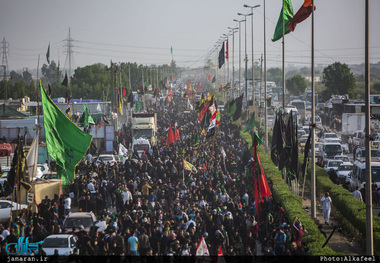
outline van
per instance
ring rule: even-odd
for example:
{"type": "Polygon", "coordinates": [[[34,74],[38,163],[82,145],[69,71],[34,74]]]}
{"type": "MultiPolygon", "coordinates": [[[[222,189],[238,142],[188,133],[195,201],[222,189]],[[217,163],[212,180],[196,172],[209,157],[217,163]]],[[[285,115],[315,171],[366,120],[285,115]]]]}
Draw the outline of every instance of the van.
{"type": "Polygon", "coordinates": [[[131,152],[132,150],[133,154],[136,150],[140,159],[144,151],[147,155],[149,151],[150,148],[151,150],[151,146],[148,139],[142,138],[134,138],[132,144],[131,152]]]}
{"type": "Polygon", "coordinates": [[[319,153],[321,160],[322,158],[321,163],[327,163],[325,162],[329,159],[335,159],[333,158],[337,155],[341,155],[343,152],[342,145],[339,143],[329,142],[331,143],[321,143],[319,147],[319,153]]]}
{"type": "MultiPolygon", "coordinates": [[[[366,163],[360,160],[356,160],[354,163],[353,171],[350,178],[351,184],[350,186],[352,191],[356,189],[356,187],[363,188],[366,183],[366,163]]],[[[380,162],[371,162],[372,182],[376,183],[377,187],[380,187],[380,162]]]]}

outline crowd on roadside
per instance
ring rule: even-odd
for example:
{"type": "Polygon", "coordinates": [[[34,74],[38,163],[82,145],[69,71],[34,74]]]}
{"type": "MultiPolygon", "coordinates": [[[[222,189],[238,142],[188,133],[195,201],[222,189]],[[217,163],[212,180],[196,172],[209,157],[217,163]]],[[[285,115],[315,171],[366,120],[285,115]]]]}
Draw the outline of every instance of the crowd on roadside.
{"type": "Polygon", "coordinates": [[[40,242],[50,234],[71,233],[76,235],[78,240],[76,246],[80,255],[179,255],[186,256],[195,255],[199,242],[204,239],[211,255],[216,255],[221,246],[224,255],[304,255],[309,249],[301,239],[305,230],[297,217],[291,222],[286,221],[284,209],[272,197],[265,199],[261,207],[261,219],[256,215],[252,176],[246,168],[253,162],[249,152],[250,146],[240,138],[240,129],[225,118],[222,112],[221,125],[217,127],[215,138],[206,139],[201,133],[196,112],[186,112],[186,104],[183,98],[178,97],[164,107],[157,107],[159,141],[157,145],[140,157],[135,153],[125,162],[112,165],[100,164],[85,159],[77,166],[76,177],[62,195],[51,200],[45,198],[38,206],[38,212],[22,215],[10,224],[0,225],[0,254],[5,254],[5,244],[14,243],[21,236],[29,237],[31,242],[40,242]],[[73,229],[63,229],[63,221],[68,212],[73,211],[92,211],[100,222],[105,220],[107,227],[101,231],[93,226],[88,233],[80,225],[73,229]],[[169,125],[175,126],[179,129],[180,139],[169,145],[165,145],[169,125]],[[195,166],[192,172],[183,169],[183,159],[195,166]],[[198,145],[194,144],[196,136],[200,136],[198,145]],[[222,146],[226,155],[222,155],[222,146]]]}

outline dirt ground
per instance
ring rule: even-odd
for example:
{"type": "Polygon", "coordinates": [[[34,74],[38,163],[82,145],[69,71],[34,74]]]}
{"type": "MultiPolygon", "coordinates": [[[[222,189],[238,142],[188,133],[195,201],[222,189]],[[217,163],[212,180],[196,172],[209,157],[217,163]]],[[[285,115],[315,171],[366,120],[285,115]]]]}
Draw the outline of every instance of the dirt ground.
{"type": "MultiPolygon", "coordinates": [[[[325,225],[325,221],[323,217],[321,204],[317,201],[317,218],[314,220],[317,226],[322,223],[323,229],[326,233],[328,238],[334,228],[334,226],[338,226],[333,235],[329,241],[327,245],[335,251],[338,252],[343,253],[347,255],[365,255],[365,250],[359,244],[364,242],[364,240],[360,240],[358,241],[352,238],[349,233],[339,227],[339,224],[332,215],[330,218],[329,225],[325,225]]],[[[311,206],[310,193],[306,190],[303,201],[303,209],[305,210],[306,214],[311,215],[311,206]]]]}

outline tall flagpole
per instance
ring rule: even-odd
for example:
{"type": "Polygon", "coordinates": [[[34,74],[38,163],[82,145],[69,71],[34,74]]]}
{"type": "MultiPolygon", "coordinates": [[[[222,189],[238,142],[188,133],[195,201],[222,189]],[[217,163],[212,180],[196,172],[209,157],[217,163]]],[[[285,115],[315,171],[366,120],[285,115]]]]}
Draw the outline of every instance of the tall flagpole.
{"type": "Polygon", "coordinates": [[[365,5],[365,99],[366,117],[365,122],[366,126],[365,130],[366,136],[365,134],[366,162],[366,167],[365,171],[366,175],[366,205],[366,253],[369,257],[374,255],[373,240],[373,225],[372,202],[372,187],[371,150],[370,139],[371,141],[370,126],[370,72],[369,49],[369,2],[370,1],[366,0],[365,5]]]}
{"type": "Polygon", "coordinates": [[[312,122],[311,120],[312,125],[311,130],[312,128],[311,147],[311,216],[314,220],[316,217],[316,188],[315,165],[315,94],[314,71],[314,0],[312,0],[312,13],[311,20],[312,28],[311,33],[312,31],[311,38],[311,81],[312,103],[312,107],[311,111],[312,115],[312,122]]]}
{"type": "Polygon", "coordinates": [[[285,25],[284,14],[285,0],[283,0],[282,13],[282,27],[283,31],[282,44],[282,73],[283,91],[283,108],[285,112],[285,105],[286,107],[285,100],[285,63],[285,25]]]}
{"type": "Polygon", "coordinates": [[[265,146],[266,152],[268,149],[268,139],[267,120],[267,80],[266,61],[267,63],[266,56],[266,14],[266,7],[265,0],[263,0],[264,4],[263,6],[264,8],[264,88],[265,90],[264,97],[265,95],[264,100],[265,123],[265,127],[264,125],[265,133],[265,146]]]}

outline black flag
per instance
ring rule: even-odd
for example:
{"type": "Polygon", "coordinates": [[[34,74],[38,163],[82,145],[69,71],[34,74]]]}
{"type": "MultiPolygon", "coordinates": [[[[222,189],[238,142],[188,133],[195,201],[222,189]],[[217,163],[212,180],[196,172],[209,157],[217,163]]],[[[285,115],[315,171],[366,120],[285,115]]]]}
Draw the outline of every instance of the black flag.
{"type": "Polygon", "coordinates": [[[215,83],[216,81],[216,76],[214,76],[212,80],[212,83],[215,83]]]}
{"type": "Polygon", "coordinates": [[[66,86],[67,88],[68,84],[68,78],[67,73],[65,73],[65,77],[62,83],[62,85],[66,86]]]}
{"type": "Polygon", "coordinates": [[[304,152],[304,160],[302,166],[302,175],[304,178],[305,172],[306,174],[306,169],[307,161],[311,144],[311,140],[313,128],[311,126],[310,129],[309,135],[306,142],[304,152]]]}
{"type": "Polygon", "coordinates": [[[47,61],[49,65],[50,63],[50,44],[49,42],[48,49],[46,55],[47,61]]]}
{"type": "Polygon", "coordinates": [[[223,41],[222,47],[219,53],[219,59],[218,57],[219,66],[219,70],[225,62],[225,54],[224,43],[223,41]]]}
{"type": "Polygon", "coordinates": [[[241,116],[242,112],[242,105],[244,94],[244,92],[242,95],[235,100],[236,109],[233,116],[233,121],[234,121],[238,120],[241,116]]]}
{"type": "Polygon", "coordinates": [[[50,98],[51,96],[52,89],[50,83],[48,83],[48,94],[50,98]]]}

